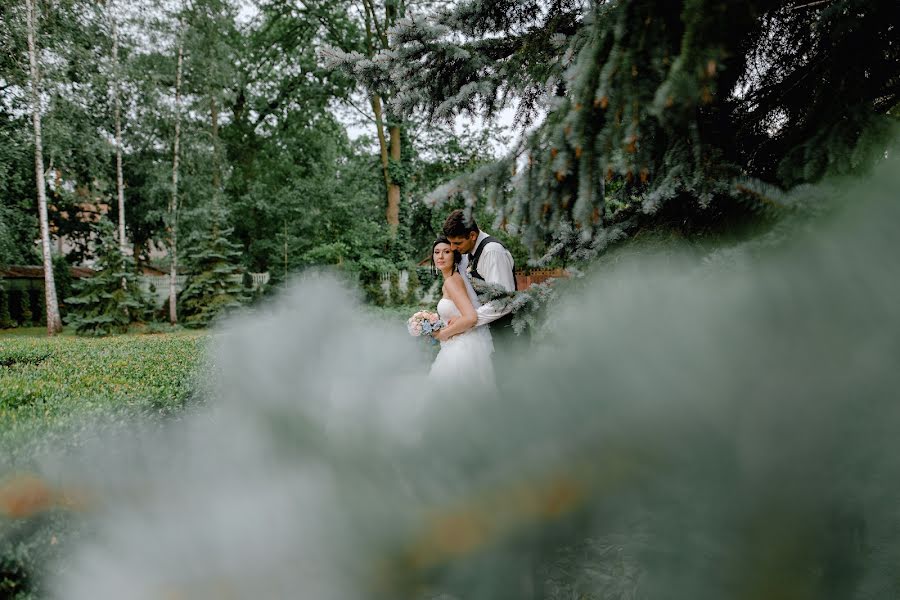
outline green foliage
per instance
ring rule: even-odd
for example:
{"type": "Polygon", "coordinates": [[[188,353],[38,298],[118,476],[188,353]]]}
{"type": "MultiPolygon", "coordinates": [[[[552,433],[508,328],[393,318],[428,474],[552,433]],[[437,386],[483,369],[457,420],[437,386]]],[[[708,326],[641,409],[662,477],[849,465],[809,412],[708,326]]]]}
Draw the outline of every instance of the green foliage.
{"type": "Polygon", "coordinates": [[[429,290],[431,290],[435,283],[441,281],[441,275],[437,273],[433,273],[430,266],[415,267],[416,276],[420,285],[422,295],[426,294],[429,290]]]}
{"type": "Polygon", "coordinates": [[[247,299],[243,284],[243,271],[240,264],[241,253],[239,247],[230,240],[234,230],[227,226],[224,211],[214,209],[206,230],[200,230],[185,242],[186,249],[183,265],[188,277],[178,299],[182,323],[188,327],[206,327],[216,319],[241,306],[247,299]]]}
{"type": "Polygon", "coordinates": [[[30,296],[33,309],[32,314],[32,320],[31,324],[38,326],[46,323],[46,300],[43,289],[38,289],[36,290],[31,290],[30,296]]]}
{"type": "Polygon", "coordinates": [[[360,274],[360,283],[367,302],[378,307],[386,307],[389,303],[389,297],[384,291],[378,271],[367,271],[360,274]]]}
{"type": "Polygon", "coordinates": [[[115,237],[114,225],[103,218],[96,226],[98,246],[97,250],[96,275],[78,280],[73,287],[75,295],[64,299],[69,308],[66,323],[73,326],[77,334],[98,336],[125,332],[131,323],[143,321],[151,306],[150,301],[140,287],[131,257],[122,254],[115,237]]]}
{"type": "Polygon", "coordinates": [[[0,286],[0,329],[8,329],[14,325],[10,312],[9,303],[10,305],[10,300],[9,293],[0,286]]]}
{"type": "Polygon", "coordinates": [[[32,309],[31,292],[30,288],[21,291],[20,299],[21,313],[21,322],[26,326],[32,322],[34,317],[32,309]]]}
{"type": "Polygon", "coordinates": [[[417,305],[422,292],[419,276],[417,270],[413,264],[408,269],[408,273],[407,288],[403,303],[407,305],[417,305]]]}
{"type": "Polygon", "coordinates": [[[560,288],[566,285],[564,281],[550,281],[539,284],[533,284],[526,290],[521,290],[510,292],[501,286],[485,282],[481,280],[473,279],[472,283],[480,302],[484,304],[491,302],[500,309],[509,311],[512,316],[512,327],[516,335],[521,335],[527,330],[532,335],[532,339],[539,339],[533,334],[538,333],[545,323],[546,310],[556,302],[562,293],[560,288]]]}
{"type": "Polygon", "coordinates": [[[390,274],[389,279],[389,288],[388,293],[391,304],[397,305],[398,304],[405,304],[406,296],[401,290],[399,281],[400,277],[400,273],[395,271],[390,274]]]}
{"type": "MultiPolygon", "coordinates": [[[[62,300],[71,296],[73,292],[73,279],[69,263],[64,256],[58,254],[53,256],[53,266],[54,282],[58,298],[62,300]]],[[[65,316],[66,312],[66,307],[64,301],[59,301],[59,307],[61,316],[65,316]]]]}
{"type": "Polygon", "coordinates": [[[708,0],[653,3],[630,0],[607,2],[482,2],[473,0],[449,5],[404,21],[393,31],[396,48],[373,58],[337,51],[329,54],[330,64],[342,67],[372,88],[395,83],[392,110],[404,115],[423,110],[432,118],[449,120],[460,114],[495,113],[516,99],[520,121],[528,125],[546,107],[546,119],[523,137],[509,156],[439,187],[428,199],[437,202],[463,195],[469,207],[485,200],[495,208],[498,219],[520,233],[528,246],[541,252],[563,228],[577,229],[580,246],[590,245],[607,227],[633,228],[636,220],[705,218],[703,212],[745,214],[747,202],[735,180],[749,176],[774,184],[790,185],[816,181],[826,173],[858,173],[883,157],[897,120],[887,114],[899,101],[900,49],[895,42],[895,5],[887,1],[840,0],[789,7],[773,1],[735,2],[708,0]]]}
{"type": "Polygon", "coordinates": [[[7,304],[14,327],[21,323],[21,319],[22,307],[21,308],[22,291],[17,289],[9,289],[7,292],[7,304]]]}
{"type": "Polygon", "coordinates": [[[36,194],[33,183],[34,173],[34,157],[28,153],[32,146],[23,133],[26,129],[27,121],[22,115],[14,116],[6,111],[6,107],[0,104],[0,265],[9,264],[32,264],[37,256],[32,241],[37,238],[37,223],[34,201],[36,194]]]}
{"type": "MultiPolygon", "coordinates": [[[[138,420],[179,413],[188,401],[197,396],[199,368],[204,364],[205,338],[194,335],[125,336],[96,339],[59,336],[53,338],[0,336],[0,481],[12,473],[35,469],[44,456],[66,452],[96,438],[100,430],[128,428],[138,420]]],[[[12,520],[0,519],[0,598],[30,598],[45,597],[44,577],[84,529],[82,516],[56,509],[27,519],[12,520]]]]}

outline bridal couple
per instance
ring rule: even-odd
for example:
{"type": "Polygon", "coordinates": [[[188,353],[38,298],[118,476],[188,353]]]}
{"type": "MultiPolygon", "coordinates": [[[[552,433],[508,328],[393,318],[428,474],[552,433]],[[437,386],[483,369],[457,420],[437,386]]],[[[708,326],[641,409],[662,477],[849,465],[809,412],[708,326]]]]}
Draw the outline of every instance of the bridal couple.
{"type": "Polygon", "coordinates": [[[450,378],[472,384],[494,386],[494,377],[491,356],[494,350],[494,340],[507,340],[513,336],[510,313],[490,303],[481,305],[472,286],[470,277],[501,286],[510,292],[516,289],[513,258],[509,251],[496,239],[479,229],[473,218],[467,218],[463,210],[455,210],[446,219],[441,236],[432,243],[432,266],[443,275],[442,296],[437,305],[438,315],[448,325],[433,335],[441,344],[440,350],[431,367],[430,376],[441,379],[450,378]]]}

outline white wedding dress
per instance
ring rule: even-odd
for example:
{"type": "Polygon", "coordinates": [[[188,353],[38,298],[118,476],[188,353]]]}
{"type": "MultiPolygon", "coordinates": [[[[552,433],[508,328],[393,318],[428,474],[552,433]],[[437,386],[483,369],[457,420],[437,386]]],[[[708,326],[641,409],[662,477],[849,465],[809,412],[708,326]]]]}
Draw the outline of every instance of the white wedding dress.
{"type": "MultiPolygon", "coordinates": [[[[441,343],[441,348],[431,367],[430,377],[441,380],[453,380],[464,385],[486,386],[495,387],[495,382],[491,355],[494,349],[489,329],[486,325],[472,328],[441,343]]],[[[445,323],[450,318],[462,316],[460,312],[453,301],[447,298],[442,298],[437,305],[438,314],[445,323]]]]}

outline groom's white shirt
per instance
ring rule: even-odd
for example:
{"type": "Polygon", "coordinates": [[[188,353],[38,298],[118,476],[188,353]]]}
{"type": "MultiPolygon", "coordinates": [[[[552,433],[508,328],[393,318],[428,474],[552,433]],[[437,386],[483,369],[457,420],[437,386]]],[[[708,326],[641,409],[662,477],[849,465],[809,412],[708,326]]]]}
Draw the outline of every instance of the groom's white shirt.
{"type": "MultiPolygon", "coordinates": [[[[478,263],[478,272],[486,282],[500,285],[508,291],[515,291],[515,283],[513,271],[514,263],[511,253],[499,243],[489,242],[484,247],[478,263]]],[[[477,301],[472,303],[476,306],[477,322],[478,326],[490,323],[510,313],[509,309],[503,310],[491,303],[479,306],[477,301]]],[[[466,274],[469,262],[467,256],[463,255],[459,268],[460,273],[466,274]]],[[[490,237],[484,232],[480,231],[473,249],[473,253],[485,238],[490,237]]]]}

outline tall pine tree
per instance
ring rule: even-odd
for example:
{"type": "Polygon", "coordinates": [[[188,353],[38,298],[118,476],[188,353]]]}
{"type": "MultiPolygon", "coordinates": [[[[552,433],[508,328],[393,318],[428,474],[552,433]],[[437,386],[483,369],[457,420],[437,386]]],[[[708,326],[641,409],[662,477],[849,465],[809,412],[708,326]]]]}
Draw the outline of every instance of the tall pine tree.
{"type": "Polygon", "coordinates": [[[888,113],[900,100],[900,47],[896,42],[898,19],[895,2],[850,0],[785,4],[777,1],[680,0],[669,2],[630,0],[540,2],[536,0],[466,0],[424,17],[404,20],[390,32],[395,47],[374,57],[333,51],[326,57],[372,87],[396,85],[391,108],[401,115],[421,110],[434,119],[451,119],[461,114],[494,113],[516,102],[520,124],[542,120],[505,159],[435,190],[432,200],[463,194],[471,204],[482,194],[497,208],[499,225],[512,224],[534,247],[565,231],[572,243],[591,245],[605,229],[666,210],[681,218],[764,205],[772,188],[759,182],[787,186],[816,181],[828,172],[858,172],[884,153],[897,121],[888,113]]]}
{"type": "Polygon", "coordinates": [[[185,286],[179,296],[182,323],[189,327],[206,327],[229,310],[239,307],[246,300],[242,282],[243,271],[240,262],[241,254],[239,245],[229,240],[235,230],[227,225],[225,210],[215,206],[212,211],[210,222],[207,230],[199,229],[185,241],[186,253],[182,267],[188,272],[185,286]]]}

